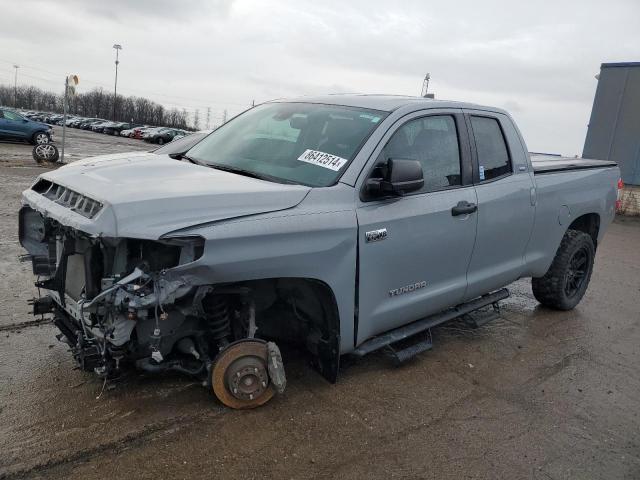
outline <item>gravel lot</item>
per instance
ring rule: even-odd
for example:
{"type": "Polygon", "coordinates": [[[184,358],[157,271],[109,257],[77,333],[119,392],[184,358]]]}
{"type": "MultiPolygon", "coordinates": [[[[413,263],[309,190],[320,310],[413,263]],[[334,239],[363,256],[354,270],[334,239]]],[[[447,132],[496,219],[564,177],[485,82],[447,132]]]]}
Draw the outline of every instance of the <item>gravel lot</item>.
{"type": "MultiPolygon", "coordinates": [[[[136,140],[124,137],[105,135],[83,130],[68,128],[65,145],[65,162],[71,162],[85,157],[138,150],[151,150],[158,147],[140,140],[136,140]]],[[[0,143],[0,167],[9,166],[32,166],[36,164],[32,156],[33,145],[21,142],[10,143],[3,140],[0,143]]],[[[61,150],[62,134],[62,127],[54,125],[54,144],[61,150]]]]}
{"type": "MultiPolygon", "coordinates": [[[[0,478],[226,478],[305,478],[586,479],[640,479],[640,274],[640,220],[617,219],[599,249],[591,285],[580,307],[570,312],[555,312],[537,306],[527,280],[514,283],[499,319],[475,331],[458,322],[435,329],[435,348],[398,369],[381,353],[356,361],[345,361],[338,384],[330,385],[308,367],[304,355],[294,351],[284,351],[289,383],[287,392],[259,410],[244,412],[225,409],[201,386],[181,376],[152,377],[134,374],[114,389],[103,390],[101,381],[76,369],[64,346],[55,340],[56,329],[49,324],[34,324],[25,301],[35,294],[29,265],[18,263],[17,216],[20,194],[45,167],[32,167],[31,146],[0,144],[0,272],[0,478]]],[[[72,130],[68,147],[73,157],[148,148],[143,142],[72,130]]]]}

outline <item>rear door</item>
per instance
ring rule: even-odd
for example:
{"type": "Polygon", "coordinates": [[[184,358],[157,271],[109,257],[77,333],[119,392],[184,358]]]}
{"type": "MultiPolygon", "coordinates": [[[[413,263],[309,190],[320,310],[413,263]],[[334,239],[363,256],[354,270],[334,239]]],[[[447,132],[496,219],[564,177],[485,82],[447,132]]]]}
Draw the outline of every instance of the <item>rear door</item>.
{"type": "Polygon", "coordinates": [[[375,150],[365,178],[376,176],[375,166],[391,158],[412,159],[421,161],[425,182],[424,189],[403,196],[383,199],[369,199],[362,193],[357,210],[359,261],[357,344],[362,342],[374,335],[405,324],[461,302],[467,286],[466,275],[475,239],[476,225],[476,213],[453,215],[451,209],[461,202],[475,206],[476,196],[471,177],[472,172],[470,151],[464,117],[461,110],[446,109],[418,112],[405,116],[390,129],[375,150]]]}
{"type": "Polygon", "coordinates": [[[468,287],[464,299],[471,299],[506,285],[523,275],[525,263],[524,254],[533,226],[535,211],[535,193],[533,181],[526,155],[526,150],[509,117],[501,113],[469,110],[465,114],[470,133],[474,167],[474,179],[478,208],[476,241],[468,272],[468,287]]]}
{"type": "Polygon", "coordinates": [[[6,124],[7,120],[4,117],[3,110],[0,109],[0,135],[4,137],[8,135],[7,131],[6,130],[6,124]]]}

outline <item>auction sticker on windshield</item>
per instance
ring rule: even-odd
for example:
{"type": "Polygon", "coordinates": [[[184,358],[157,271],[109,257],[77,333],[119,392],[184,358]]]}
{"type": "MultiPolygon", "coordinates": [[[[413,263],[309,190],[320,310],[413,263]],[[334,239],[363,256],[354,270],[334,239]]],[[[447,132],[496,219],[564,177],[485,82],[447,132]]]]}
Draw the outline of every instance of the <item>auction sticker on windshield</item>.
{"type": "Polygon", "coordinates": [[[298,159],[298,160],[335,171],[340,170],[348,161],[347,159],[324,152],[307,149],[298,159]]]}

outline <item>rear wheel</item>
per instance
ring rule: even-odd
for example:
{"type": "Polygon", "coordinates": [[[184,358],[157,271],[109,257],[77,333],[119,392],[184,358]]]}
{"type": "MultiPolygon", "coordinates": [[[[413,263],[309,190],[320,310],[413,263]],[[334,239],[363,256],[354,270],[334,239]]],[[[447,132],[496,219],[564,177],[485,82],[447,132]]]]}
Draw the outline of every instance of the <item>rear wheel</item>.
{"type": "Polygon", "coordinates": [[[159,145],[163,145],[165,143],[163,138],[161,137],[160,136],[157,140],[157,142],[159,145]]]}
{"type": "Polygon", "coordinates": [[[535,298],[542,304],[548,307],[560,310],[571,310],[580,302],[586,291],[592,274],[595,252],[595,248],[591,236],[583,232],[575,230],[567,230],[550,268],[544,276],[532,279],[532,288],[535,298]]]}

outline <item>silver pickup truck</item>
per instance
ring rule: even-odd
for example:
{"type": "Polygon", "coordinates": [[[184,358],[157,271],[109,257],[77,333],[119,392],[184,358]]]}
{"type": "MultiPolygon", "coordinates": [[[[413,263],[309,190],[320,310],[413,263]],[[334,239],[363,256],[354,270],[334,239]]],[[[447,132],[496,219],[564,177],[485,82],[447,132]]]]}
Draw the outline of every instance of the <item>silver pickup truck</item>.
{"type": "Polygon", "coordinates": [[[535,297],[547,307],[565,310],[575,308],[587,289],[598,244],[615,214],[620,169],[612,162],[560,158],[531,160],[523,139],[510,116],[500,109],[462,103],[396,96],[342,95],[269,102],[251,109],[222,126],[187,151],[167,155],[145,154],[87,159],[41,175],[23,195],[19,226],[20,238],[44,296],[33,300],[34,314],[50,314],[80,367],[111,379],[131,365],[147,372],[177,371],[198,377],[227,407],[252,409],[285,389],[286,377],[278,344],[292,343],[304,346],[317,369],[328,381],[336,382],[341,355],[360,356],[385,347],[399,362],[431,347],[430,329],[438,324],[480,309],[488,310],[509,294],[505,286],[522,277],[531,277],[535,297]]]}

